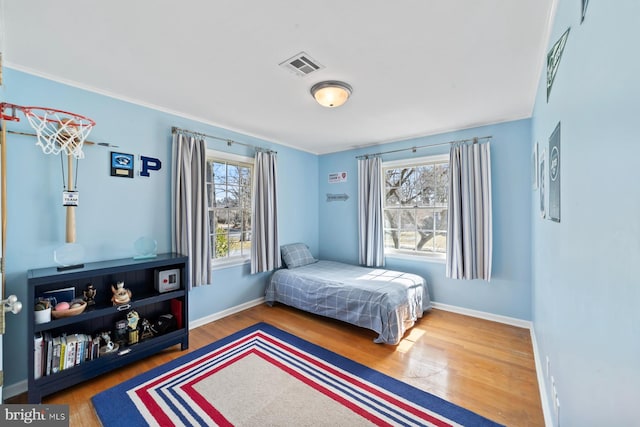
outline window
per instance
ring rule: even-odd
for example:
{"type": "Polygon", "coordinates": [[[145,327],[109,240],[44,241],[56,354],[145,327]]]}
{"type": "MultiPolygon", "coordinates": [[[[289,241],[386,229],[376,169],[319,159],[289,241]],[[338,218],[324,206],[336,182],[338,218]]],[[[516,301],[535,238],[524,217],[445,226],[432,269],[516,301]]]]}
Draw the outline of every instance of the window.
{"type": "Polygon", "coordinates": [[[250,258],[251,238],[252,181],[253,159],[226,153],[207,150],[207,186],[209,206],[210,241],[214,264],[220,264],[240,262],[250,258]]]}
{"type": "Polygon", "coordinates": [[[448,201],[448,185],[449,159],[447,155],[440,155],[400,161],[387,162],[383,163],[384,192],[384,245],[386,254],[404,254],[430,256],[443,259],[446,254],[448,201]]]}

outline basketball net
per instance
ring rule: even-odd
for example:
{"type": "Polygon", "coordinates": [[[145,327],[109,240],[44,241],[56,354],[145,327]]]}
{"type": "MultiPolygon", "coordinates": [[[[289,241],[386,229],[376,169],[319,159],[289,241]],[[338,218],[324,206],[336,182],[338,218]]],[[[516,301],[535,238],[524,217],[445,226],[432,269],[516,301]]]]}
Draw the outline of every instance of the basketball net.
{"type": "Polygon", "coordinates": [[[0,112],[3,120],[19,121],[15,110],[22,111],[37,134],[37,144],[45,154],[58,154],[62,152],[77,159],[85,158],[82,150],[83,144],[95,124],[93,120],[81,115],[44,107],[27,107],[4,103],[0,103],[0,112]],[[11,110],[11,115],[5,114],[5,110],[11,110]]]}

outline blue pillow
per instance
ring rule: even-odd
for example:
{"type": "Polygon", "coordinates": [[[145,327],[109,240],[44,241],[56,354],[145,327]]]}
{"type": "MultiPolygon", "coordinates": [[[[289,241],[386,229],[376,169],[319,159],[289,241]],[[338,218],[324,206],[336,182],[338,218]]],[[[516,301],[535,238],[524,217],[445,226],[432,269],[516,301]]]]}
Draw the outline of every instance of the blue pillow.
{"type": "Polygon", "coordinates": [[[303,243],[294,243],[281,246],[281,253],[282,259],[288,269],[294,268],[314,263],[318,261],[311,254],[308,247],[303,243]]]}

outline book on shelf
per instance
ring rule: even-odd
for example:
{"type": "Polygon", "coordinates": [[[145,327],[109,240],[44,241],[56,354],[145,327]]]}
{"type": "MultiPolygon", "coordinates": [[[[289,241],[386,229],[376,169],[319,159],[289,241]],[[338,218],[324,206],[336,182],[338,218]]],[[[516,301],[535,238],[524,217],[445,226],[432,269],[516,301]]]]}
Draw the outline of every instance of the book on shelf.
{"type": "Polygon", "coordinates": [[[174,317],[176,320],[177,328],[182,330],[183,324],[182,314],[183,310],[183,303],[181,300],[177,299],[173,299],[170,301],[171,313],[174,317]]]}
{"type": "Polygon", "coordinates": [[[90,340],[90,336],[83,334],[78,334],[78,343],[76,353],[76,360],[75,364],[77,365],[84,362],[88,360],[88,348],[90,340]]]}
{"type": "Polygon", "coordinates": [[[52,346],[53,348],[51,366],[51,373],[54,374],[60,371],[59,366],[60,368],[60,360],[62,348],[61,337],[57,336],[52,338],[52,346]]]}
{"type": "Polygon", "coordinates": [[[43,365],[44,363],[43,371],[43,375],[51,375],[51,367],[53,356],[53,340],[52,336],[50,332],[46,331],[44,334],[44,347],[46,347],[46,359],[43,355],[43,365]]]}
{"type": "Polygon", "coordinates": [[[34,338],[34,379],[41,378],[43,373],[42,369],[43,363],[43,335],[38,332],[34,338]]]}
{"type": "Polygon", "coordinates": [[[65,352],[66,356],[64,366],[64,370],[75,366],[76,356],[76,351],[77,347],[78,339],[77,335],[71,334],[66,337],[66,348],[65,352]]]}
{"type": "Polygon", "coordinates": [[[91,360],[99,358],[100,353],[99,348],[100,350],[100,337],[101,336],[97,335],[93,338],[92,345],[92,349],[91,360]]]}
{"type": "Polygon", "coordinates": [[[76,351],[76,355],[75,364],[76,366],[85,361],[85,356],[84,358],[85,353],[85,335],[83,334],[78,334],[78,342],[76,351]]]}
{"type": "Polygon", "coordinates": [[[60,358],[58,367],[58,371],[63,371],[66,365],[66,359],[67,355],[66,353],[67,349],[66,342],[66,335],[61,335],[60,338],[60,358]]]}

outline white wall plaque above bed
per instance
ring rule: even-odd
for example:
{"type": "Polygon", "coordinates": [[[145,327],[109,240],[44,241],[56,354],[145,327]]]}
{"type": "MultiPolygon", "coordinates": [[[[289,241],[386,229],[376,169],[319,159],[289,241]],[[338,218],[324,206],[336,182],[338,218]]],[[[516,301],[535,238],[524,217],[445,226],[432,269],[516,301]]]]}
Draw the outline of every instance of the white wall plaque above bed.
{"type": "Polygon", "coordinates": [[[338,172],[334,173],[329,173],[328,176],[328,182],[331,184],[346,182],[347,180],[347,172],[338,172]]]}

